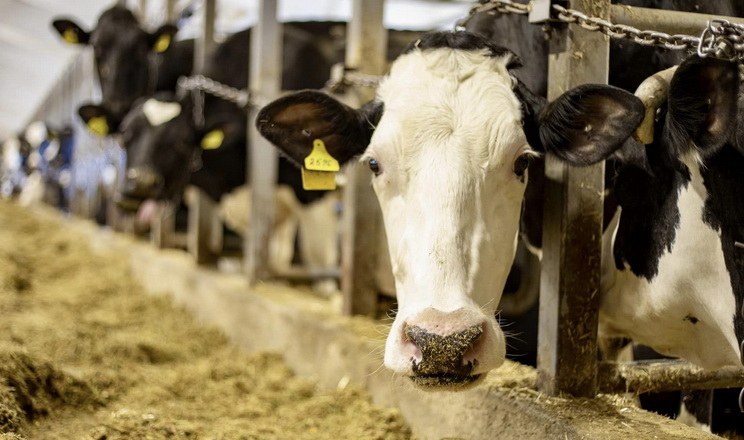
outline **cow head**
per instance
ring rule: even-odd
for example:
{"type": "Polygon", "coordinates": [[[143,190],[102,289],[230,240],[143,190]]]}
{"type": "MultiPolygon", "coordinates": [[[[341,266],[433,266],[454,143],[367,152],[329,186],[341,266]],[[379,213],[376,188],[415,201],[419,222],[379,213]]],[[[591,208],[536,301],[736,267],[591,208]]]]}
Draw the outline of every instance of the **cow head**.
{"type": "Polygon", "coordinates": [[[600,160],[622,145],[641,120],[644,106],[632,94],[611,87],[591,85],[573,89],[548,106],[516,79],[510,71],[521,64],[513,53],[471,33],[429,33],[413,44],[393,63],[389,74],[380,85],[376,99],[355,111],[323,93],[304,91],[278,99],[260,111],[256,123],[260,132],[299,166],[310,152],[315,139],[322,139],[328,152],[343,164],[359,154],[374,175],[372,182],[382,209],[396,285],[399,308],[386,343],[385,365],[395,372],[410,377],[417,386],[427,389],[462,389],[480,381],[488,371],[502,364],[505,354],[505,338],[494,316],[515,253],[521,206],[527,180],[527,166],[531,157],[547,150],[574,164],[589,164],[600,160]]]}
{"type": "Polygon", "coordinates": [[[178,29],[174,26],[166,24],[153,33],[144,31],[131,11],[119,6],[113,6],[101,15],[94,30],[88,32],[69,19],[57,19],[51,24],[64,40],[70,44],[93,46],[96,67],[102,94],[102,102],[108,112],[112,124],[109,129],[114,131],[136,99],[153,91],[156,78],[151,70],[153,64],[150,59],[153,54],[167,51],[173,38],[178,29]]]}
{"type": "MultiPolygon", "coordinates": [[[[197,128],[194,122],[193,107],[190,99],[176,99],[171,93],[158,93],[154,97],[137,101],[120,125],[121,132],[118,136],[119,143],[126,151],[126,165],[124,178],[120,179],[115,196],[116,203],[123,209],[137,210],[145,199],[166,200],[178,200],[192,173],[200,168],[202,155],[214,154],[225,146],[240,143],[239,139],[244,139],[245,125],[240,111],[237,118],[230,115],[224,118],[215,117],[208,127],[197,128]]],[[[97,118],[107,118],[106,109],[99,106],[86,105],[80,108],[80,117],[88,123],[97,118]]]]}

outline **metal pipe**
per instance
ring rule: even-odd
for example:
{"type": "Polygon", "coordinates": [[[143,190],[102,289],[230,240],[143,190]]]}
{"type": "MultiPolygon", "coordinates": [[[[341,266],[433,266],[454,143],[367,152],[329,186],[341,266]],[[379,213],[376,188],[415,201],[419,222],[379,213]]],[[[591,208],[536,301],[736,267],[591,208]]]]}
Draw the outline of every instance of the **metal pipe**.
{"type": "Polygon", "coordinates": [[[744,18],[724,16],[718,16],[705,14],[628,6],[624,5],[610,5],[610,21],[615,24],[628,25],[643,30],[652,30],[669,34],[681,34],[699,36],[706,27],[709,19],[716,18],[724,19],[735,23],[744,24],[744,18]]]}
{"type": "Polygon", "coordinates": [[[216,0],[203,0],[201,17],[202,21],[202,33],[196,40],[194,58],[194,72],[200,72],[205,64],[207,56],[211,51],[214,45],[214,25],[216,14],[216,0]]]}
{"type": "Polygon", "coordinates": [[[724,388],[744,387],[744,368],[729,367],[716,370],[706,370],[692,365],[684,361],[670,360],[656,361],[638,361],[625,363],[599,362],[598,381],[598,388],[600,393],[621,393],[630,392],[637,393],[724,388]]]}

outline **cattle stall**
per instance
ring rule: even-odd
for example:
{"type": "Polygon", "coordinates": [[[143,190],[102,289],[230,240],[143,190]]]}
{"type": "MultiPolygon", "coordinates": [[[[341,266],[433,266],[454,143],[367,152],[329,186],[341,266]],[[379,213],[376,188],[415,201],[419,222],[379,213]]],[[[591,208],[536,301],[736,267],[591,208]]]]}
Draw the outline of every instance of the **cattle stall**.
{"type": "MultiPolygon", "coordinates": [[[[597,362],[597,328],[602,238],[603,163],[583,168],[570,167],[548,156],[543,255],[540,279],[540,317],[536,399],[559,399],[565,395],[594,399],[598,394],[744,386],[743,370],[702,371],[676,361],[649,364],[597,362]]],[[[253,32],[252,69],[248,86],[254,105],[248,113],[252,198],[250,233],[243,238],[242,272],[253,288],[273,279],[340,276],[343,295],[342,314],[374,316],[380,312],[380,266],[388,264],[380,209],[369,183],[369,172],[358,164],[347,169],[342,204],[341,267],[318,272],[295,267],[285,273],[273,271],[268,264],[269,232],[274,221],[277,153],[271,144],[258,135],[253,122],[261,105],[282,95],[277,71],[281,71],[281,25],[277,19],[278,0],[262,0],[259,5],[259,21],[253,32]]],[[[114,183],[101,181],[97,171],[109,165],[124,173],[121,149],[113,142],[93,138],[73,115],[80,100],[94,97],[91,58],[82,52],[31,119],[73,124],[76,135],[76,163],[73,174],[72,214],[85,218],[101,217],[114,183]]],[[[589,82],[607,84],[609,39],[603,35],[573,24],[554,27],[552,36],[548,95],[553,98],[573,86],[589,82]]],[[[384,74],[386,33],[383,24],[384,1],[353,0],[353,17],[348,28],[345,67],[360,76],[369,75],[365,85],[358,85],[356,106],[374,96],[374,77],[384,74]]],[[[152,221],[150,237],[155,247],[186,247],[198,263],[215,263],[221,242],[222,225],[217,219],[214,204],[199,190],[190,198],[188,230],[184,238],[175,231],[175,211],[164,210],[152,221]]],[[[617,23],[669,33],[700,33],[710,17],[685,13],[660,13],[611,5],[609,0],[588,2],[570,1],[567,7],[617,23]]],[[[176,265],[178,274],[185,277],[189,271],[198,270],[200,282],[212,286],[222,282],[203,268],[196,268],[183,261],[160,264],[157,256],[135,245],[137,256],[147,255],[138,270],[162,275],[176,265]]],[[[216,0],[206,0],[195,64],[203,63],[207,48],[213,41],[216,0]]],[[[426,417],[414,410],[417,397],[427,401],[427,407],[437,405],[436,399],[402,391],[402,396],[377,397],[388,404],[406,406],[413,423],[425,424],[426,417]]],[[[222,320],[211,311],[198,311],[206,302],[173,292],[180,300],[211,320],[222,320]]],[[[507,412],[508,398],[493,404],[485,390],[466,394],[507,412]]],[[[104,218],[116,230],[132,229],[111,210],[104,218]]],[[[168,0],[163,15],[170,18],[180,14],[175,1],[168,0]]],[[[337,371],[323,371],[328,386],[338,385],[337,371]]],[[[143,22],[147,22],[148,0],[137,1],[143,22]]],[[[317,375],[313,367],[297,367],[306,374],[317,375]]],[[[242,341],[248,348],[262,347],[262,343],[242,341]]],[[[469,405],[463,397],[453,399],[461,406],[469,405]]],[[[371,382],[355,373],[352,381],[371,382]]],[[[296,363],[306,354],[294,353],[296,363]]],[[[382,386],[398,386],[394,382],[384,381],[382,386]]],[[[343,344],[339,351],[354,350],[343,344]]],[[[117,241],[111,247],[128,246],[117,241]]],[[[578,431],[590,437],[596,434],[578,431]]]]}

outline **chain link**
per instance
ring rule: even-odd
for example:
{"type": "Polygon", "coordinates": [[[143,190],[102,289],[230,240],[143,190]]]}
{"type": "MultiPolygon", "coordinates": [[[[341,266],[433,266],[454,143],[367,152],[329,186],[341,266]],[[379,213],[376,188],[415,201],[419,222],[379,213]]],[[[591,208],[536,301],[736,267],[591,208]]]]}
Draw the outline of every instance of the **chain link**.
{"type": "Polygon", "coordinates": [[[347,87],[361,87],[376,88],[379,84],[381,76],[362,73],[348,68],[342,64],[340,64],[333,67],[332,78],[326,83],[323,89],[331,93],[343,93],[347,87]]]}
{"type": "MultiPolygon", "coordinates": [[[[731,61],[744,61],[744,26],[726,20],[718,19],[710,20],[706,28],[699,37],[687,35],[671,35],[661,32],[650,30],[640,30],[630,26],[619,24],[614,24],[601,18],[589,16],[579,11],[569,9],[553,3],[552,8],[556,13],[555,18],[561,22],[576,24],[587,30],[600,32],[613,38],[629,40],[645,46],[663,47],[667,49],[695,52],[702,57],[710,56],[731,61]]],[[[472,8],[468,16],[457,22],[458,29],[462,29],[472,18],[476,14],[480,12],[494,11],[504,13],[528,14],[531,9],[531,4],[521,4],[506,0],[492,0],[472,8]]]]}
{"type": "Polygon", "coordinates": [[[238,89],[218,82],[202,75],[194,75],[189,77],[180,77],[178,81],[178,94],[180,98],[188,91],[192,91],[196,90],[205,92],[230,102],[234,103],[241,108],[245,108],[249,105],[255,105],[251,102],[249,92],[245,89],[238,89]]]}

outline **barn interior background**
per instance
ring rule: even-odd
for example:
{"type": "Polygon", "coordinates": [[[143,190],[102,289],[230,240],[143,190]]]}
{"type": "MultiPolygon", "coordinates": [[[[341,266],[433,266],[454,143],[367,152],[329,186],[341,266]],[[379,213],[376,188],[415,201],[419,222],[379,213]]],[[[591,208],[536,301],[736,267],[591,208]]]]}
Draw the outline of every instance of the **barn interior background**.
{"type": "MultiPolygon", "coordinates": [[[[349,366],[344,356],[351,351],[358,358],[368,357],[369,345],[355,346],[355,341],[333,339],[340,330],[318,329],[301,316],[305,312],[269,305],[283,320],[293,321],[297,331],[310,334],[311,343],[299,348],[291,340],[291,332],[268,325],[262,328],[245,322],[260,322],[266,306],[264,298],[245,298],[244,293],[203,269],[194,269],[189,259],[166,260],[164,264],[151,247],[135,245],[129,252],[148,289],[156,291],[169,290],[201,318],[219,320],[206,305],[205,292],[226,290],[227,304],[241,304],[239,313],[232,317],[231,337],[251,349],[283,349],[299,373],[319,377],[324,386],[333,387],[344,381],[362,382],[371,387],[375,400],[389,406],[398,406],[421,438],[439,438],[448,435],[465,435],[453,426],[462,425],[463,418],[473,423],[466,431],[468,435],[491,426],[510,425],[502,420],[508,413],[515,421],[510,429],[525,435],[545,435],[543,428],[525,427],[536,413],[561,418],[560,412],[570,413],[569,419],[580,418],[583,414],[594,423],[591,427],[562,425],[549,434],[555,436],[589,435],[601,439],[603,424],[612,419],[614,411],[599,415],[581,413],[581,404],[532,395],[533,390],[509,391],[509,385],[497,380],[490,385],[499,392],[495,395],[484,389],[447,398],[449,403],[438,408],[441,396],[402,392],[394,382],[371,375],[377,362],[349,366]],[[556,408],[535,410],[529,406],[541,399],[556,408]],[[337,363],[320,371],[306,363],[311,358],[318,364],[337,363]],[[196,270],[199,283],[190,286],[188,273],[196,270]],[[182,274],[184,278],[177,282],[168,273],[182,274]],[[251,313],[244,310],[246,303],[255,307],[251,313]],[[516,404],[517,412],[508,408],[516,404]]],[[[111,6],[111,1],[0,0],[0,141],[21,132],[32,122],[42,120],[55,129],[71,124],[75,139],[75,158],[72,164],[68,209],[80,217],[95,218],[119,231],[138,232],[125,219],[115,218],[102,207],[111,193],[116,173],[106,173],[107,168],[121,174],[124,158],[123,153],[113,140],[93,136],[77,116],[77,108],[82,101],[99,101],[100,93],[93,79],[92,51],[62,44],[49,25],[53,18],[62,16],[73,17],[80,23],[91,28],[102,11],[111,6]]],[[[386,28],[413,31],[452,28],[457,19],[467,15],[473,2],[386,0],[383,21],[386,28]]],[[[353,1],[347,0],[279,0],[277,17],[280,21],[353,20],[353,1]]],[[[216,0],[215,42],[223,41],[227,35],[257,23],[260,17],[259,1],[216,0]]],[[[203,2],[196,0],[173,2],[173,11],[180,29],[177,39],[198,38],[203,30],[203,2]]],[[[144,23],[152,30],[164,21],[167,14],[165,2],[156,0],[129,1],[127,6],[139,12],[144,23]]],[[[373,299],[352,300],[346,297],[343,304],[345,314],[374,315],[392,303],[389,294],[385,305],[379,305],[376,291],[373,299]]],[[[693,435],[645,418],[645,414],[636,414],[628,432],[643,432],[639,438],[657,431],[669,435],[693,435]]],[[[524,385],[524,371],[514,366],[519,387],[524,385]]],[[[731,377],[702,376],[712,385],[731,377]]],[[[100,231],[84,229],[95,241],[103,239],[100,231]]],[[[156,246],[167,247],[176,242],[164,243],[153,237],[156,246]]],[[[368,216],[364,206],[359,206],[358,217],[368,216]]],[[[612,404],[600,399],[599,405],[605,410],[612,404]]],[[[314,277],[303,272],[294,278],[314,277]]],[[[176,247],[187,247],[181,240],[176,247]]],[[[117,242],[109,247],[125,246],[117,242]]],[[[613,382],[608,388],[621,386],[613,382]]],[[[370,10],[380,11],[374,4],[370,10]]]]}

